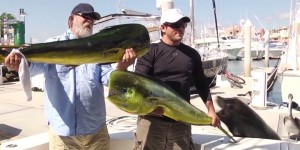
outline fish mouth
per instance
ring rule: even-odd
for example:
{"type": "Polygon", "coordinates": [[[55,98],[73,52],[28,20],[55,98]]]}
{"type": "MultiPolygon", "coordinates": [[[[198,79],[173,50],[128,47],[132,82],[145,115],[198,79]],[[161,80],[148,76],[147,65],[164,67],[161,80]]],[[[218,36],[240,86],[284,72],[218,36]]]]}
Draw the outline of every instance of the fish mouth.
{"type": "Polygon", "coordinates": [[[128,106],[125,101],[125,99],[121,96],[123,95],[120,95],[121,92],[117,90],[110,89],[107,97],[112,103],[119,107],[119,108],[124,110],[124,109],[128,108],[128,106]]]}

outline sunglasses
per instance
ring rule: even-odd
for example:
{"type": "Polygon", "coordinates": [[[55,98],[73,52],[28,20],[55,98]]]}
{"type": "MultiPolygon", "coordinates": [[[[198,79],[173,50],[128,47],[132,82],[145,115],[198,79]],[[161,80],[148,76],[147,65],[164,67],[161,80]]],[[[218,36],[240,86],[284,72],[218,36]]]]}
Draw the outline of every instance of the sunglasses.
{"type": "Polygon", "coordinates": [[[80,16],[85,19],[88,20],[94,20],[94,19],[93,15],[89,14],[79,13],[74,15],[80,16]]]}
{"type": "Polygon", "coordinates": [[[174,29],[185,28],[187,27],[187,24],[185,23],[177,22],[175,23],[164,23],[165,26],[168,26],[174,29]]]}

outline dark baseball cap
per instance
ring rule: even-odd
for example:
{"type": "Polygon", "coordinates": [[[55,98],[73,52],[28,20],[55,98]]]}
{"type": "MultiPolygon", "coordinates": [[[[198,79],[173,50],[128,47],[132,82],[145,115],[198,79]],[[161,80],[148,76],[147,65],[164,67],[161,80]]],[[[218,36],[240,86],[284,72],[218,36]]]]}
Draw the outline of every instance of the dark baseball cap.
{"type": "Polygon", "coordinates": [[[95,12],[93,6],[89,5],[91,4],[83,3],[81,3],[79,4],[73,8],[72,12],[70,13],[73,14],[77,14],[81,13],[85,14],[89,14],[94,18],[92,19],[99,20],[101,18],[100,14],[97,12],[95,12]]]}

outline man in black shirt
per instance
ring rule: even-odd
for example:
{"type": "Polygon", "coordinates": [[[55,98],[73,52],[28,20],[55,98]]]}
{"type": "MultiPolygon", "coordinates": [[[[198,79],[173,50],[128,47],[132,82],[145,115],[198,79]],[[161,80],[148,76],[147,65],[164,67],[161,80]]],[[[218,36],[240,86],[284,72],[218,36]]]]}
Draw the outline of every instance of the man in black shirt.
{"type": "MultiPolygon", "coordinates": [[[[160,23],[162,24],[160,28],[162,37],[160,42],[151,44],[150,51],[142,57],[138,59],[135,69],[135,72],[151,76],[161,80],[167,84],[189,102],[190,100],[190,94],[189,90],[192,82],[194,83],[201,98],[205,104],[208,110],[208,114],[212,119],[212,126],[220,126],[220,121],[216,114],[212,100],[210,91],[202,66],[201,58],[198,52],[194,49],[182,43],[182,41],[187,24],[190,20],[189,17],[184,16],[179,9],[169,9],[162,14],[160,23]]],[[[158,108],[152,112],[152,114],[143,116],[139,116],[136,133],[134,150],[142,149],[147,150],[174,150],[172,149],[188,150],[192,149],[193,145],[192,143],[191,126],[174,120],[165,116],[162,116],[163,112],[163,108],[158,108]]]]}

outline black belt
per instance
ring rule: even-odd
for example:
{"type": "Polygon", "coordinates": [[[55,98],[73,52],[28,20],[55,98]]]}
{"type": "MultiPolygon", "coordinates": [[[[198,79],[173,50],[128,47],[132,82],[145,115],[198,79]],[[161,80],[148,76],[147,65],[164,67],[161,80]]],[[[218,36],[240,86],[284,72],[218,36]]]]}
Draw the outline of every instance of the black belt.
{"type": "Polygon", "coordinates": [[[152,115],[144,115],[142,116],[138,116],[141,118],[148,119],[146,118],[154,119],[162,121],[173,122],[179,122],[175,120],[166,116],[162,116],[152,115]]]}

